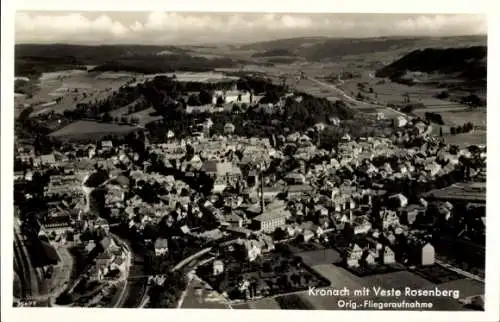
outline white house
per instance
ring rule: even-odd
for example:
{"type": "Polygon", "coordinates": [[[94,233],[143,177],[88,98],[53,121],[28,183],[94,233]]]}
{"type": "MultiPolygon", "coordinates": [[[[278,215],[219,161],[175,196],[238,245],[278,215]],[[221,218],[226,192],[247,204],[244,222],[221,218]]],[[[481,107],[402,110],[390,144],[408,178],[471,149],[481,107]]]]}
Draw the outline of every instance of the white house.
{"type": "Polygon", "coordinates": [[[220,260],[215,260],[213,264],[213,275],[215,276],[219,275],[224,272],[224,265],[222,261],[220,260]]]}
{"type": "Polygon", "coordinates": [[[157,256],[161,256],[165,255],[168,251],[168,240],[164,238],[158,238],[155,242],[155,246],[154,244],[155,250],[155,255],[157,256]]]}
{"type": "Polygon", "coordinates": [[[400,115],[399,115],[393,119],[395,128],[396,127],[403,127],[407,125],[408,123],[408,119],[400,115]]]}
{"type": "Polygon", "coordinates": [[[429,243],[427,243],[422,247],[421,252],[421,265],[427,266],[428,265],[433,265],[435,261],[435,250],[433,246],[429,243]]]}
{"type": "Polygon", "coordinates": [[[336,117],[331,117],[330,116],[329,121],[332,125],[337,126],[340,124],[340,119],[336,117]]]}
{"type": "Polygon", "coordinates": [[[366,221],[354,227],[354,234],[365,234],[369,232],[372,226],[370,222],[366,221]]]}
{"type": "Polygon", "coordinates": [[[383,222],[383,229],[385,230],[389,228],[391,226],[398,226],[400,222],[399,223],[399,218],[396,213],[397,212],[391,211],[386,211],[384,215],[383,222]]]}
{"type": "Polygon", "coordinates": [[[235,129],[235,126],[231,123],[226,123],[224,127],[224,133],[226,134],[230,134],[234,133],[235,129]]]}
{"type": "Polygon", "coordinates": [[[256,240],[245,240],[243,244],[245,248],[247,253],[247,257],[249,261],[253,261],[257,258],[262,255],[262,248],[264,243],[256,240]]]}
{"type": "Polygon", "coordinates": [[[394,253],[389,247],[385,247],[384,249],[383,256],[383,263],[386,264],[390,264],[395,262],[395,255],[394,253]]]}
{"type": "Polygon", "coordinates": [[[366,264],[370,265],[374,265],[375,263],[375,258],[371,252],[367,251],[366,250],[364,261],[365,259],[366,264]]]}
{"type": "Polygon", "coordinates": [[[243,91],[233,90],[231,91],[227,91],[224,96],[225,103],[247,103],[247,104],[251,103],[252,97],[251,93],[247,91],[243,91]]]}
{"type": "Polygon", "coordinates": [[[401,208],[403,208],[407,206],[408,204],[408,199],[402,194],[396,194],[391,196],[388,198],[392,201],[396,203],[396,207],[401,208]]]}
{"type": "Polygon", "coordinates": [[[349,248],[346,253],[345,256],[346,263],[348,267],[358,267],[359,265],[359,261],[362,257],[363,253],[363,249],[357,244],[355,244],[349,248]]]}
{"type": "Polygon", "coordinates": [[[312,230],[306,229],[303,233],[304,242],[307,242],[311,240],[314,236],[314,232],[310,231],[312,230]]]}

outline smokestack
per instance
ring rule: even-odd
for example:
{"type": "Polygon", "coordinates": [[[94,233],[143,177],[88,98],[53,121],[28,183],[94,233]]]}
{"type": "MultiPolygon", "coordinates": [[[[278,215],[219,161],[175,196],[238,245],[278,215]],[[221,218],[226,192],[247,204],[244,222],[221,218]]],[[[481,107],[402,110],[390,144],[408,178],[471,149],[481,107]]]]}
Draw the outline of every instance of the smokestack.
{"type": "Polygon", "coordinates": [[[347,203],[348,204],[349,214],[349,219],[351,226],[353,223],[353,212],[351,204],[351,203],[350,199],[347,203]]]}
{"type": "Polygon", "coordinates": [[[262,167],[261,165],[259,174],[260,180],[260,197],[261,213],[264,213],[265,211],[264,195],[263,193],[264,183],[263,185],[264,180],[263,179],[262,167]]]}

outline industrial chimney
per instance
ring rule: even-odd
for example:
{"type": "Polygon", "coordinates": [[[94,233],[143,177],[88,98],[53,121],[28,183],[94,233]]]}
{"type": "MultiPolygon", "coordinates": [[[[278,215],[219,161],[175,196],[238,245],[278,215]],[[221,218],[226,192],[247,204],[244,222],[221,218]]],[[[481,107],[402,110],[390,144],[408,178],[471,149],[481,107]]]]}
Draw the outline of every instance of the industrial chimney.
{"type": "Polygon", "coordinates": [[[261,165],[259,170],[260,188],[260,197],[261,213],[263,213],[265,212],[264,193],[264,185],[262,165],[261,165]]]}

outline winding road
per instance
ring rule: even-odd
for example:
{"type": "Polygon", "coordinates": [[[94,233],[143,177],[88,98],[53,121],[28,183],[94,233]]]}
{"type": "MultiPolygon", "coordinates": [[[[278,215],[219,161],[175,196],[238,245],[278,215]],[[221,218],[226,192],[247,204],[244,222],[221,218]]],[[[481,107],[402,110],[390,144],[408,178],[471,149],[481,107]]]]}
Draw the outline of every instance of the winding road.
{"type": "Polygon", "coordinates": [[[330,89],[334,91],[344,99],[349,102],[369,108],[377,107],[378,108],[383,108],[389,110],[394,113],[404,117],[407,117],[407,115],[401,112],[387,106],[360,101],[351,96],[350,96],[342,90],[332,84],[324,82],[312,77],[307,76],[306,78],[311,81],[319,85],[330,89]]]}

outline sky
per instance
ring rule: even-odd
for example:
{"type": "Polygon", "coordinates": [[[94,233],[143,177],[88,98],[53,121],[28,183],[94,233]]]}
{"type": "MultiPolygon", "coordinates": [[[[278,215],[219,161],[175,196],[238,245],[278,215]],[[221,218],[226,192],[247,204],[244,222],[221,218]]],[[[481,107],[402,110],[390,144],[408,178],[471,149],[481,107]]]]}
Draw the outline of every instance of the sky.
{"type": "Polygon", "coordinates": [[[147,12],[97,12],[17,11],[15,18],[15,35],[16,43],[61,43],[84,44],[147,44],[156,45],[234,43],[245,43],[295,37],[310,36],[353,37],[357,38],[387,36],[445,36],[487,34],[487,16],[475,14],[392,14],[330,13],[326,14],[282,13],[243,13],[147,12]]]}

